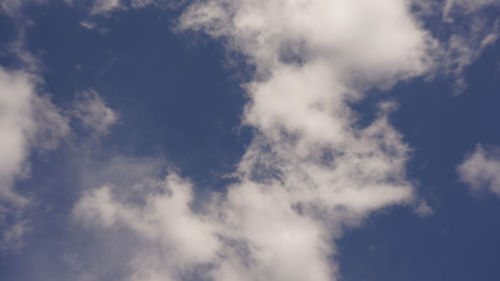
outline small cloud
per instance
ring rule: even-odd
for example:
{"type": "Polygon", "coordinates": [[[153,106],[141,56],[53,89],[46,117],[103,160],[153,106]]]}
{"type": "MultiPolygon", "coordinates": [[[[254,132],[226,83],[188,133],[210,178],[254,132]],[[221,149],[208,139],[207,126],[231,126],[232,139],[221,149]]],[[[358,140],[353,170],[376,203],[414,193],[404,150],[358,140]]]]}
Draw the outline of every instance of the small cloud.
{"type": "Polygon", "coordinates": [[[96,24],[92,22],[84,20],[85,21],[81,21],[80,24],[83,27],[87,29],[92,30],[96,28],[96,24]]]}
{"type": "Polygon", "coordinates": [[[127,7],[119,0],[95,0],[93,3],[92,14],[96,15],[99,14],[104,15],[109,13],[115,10],[124,9],[127,7]]]}
{"type": "Polygon", "coordinates": [[[117,113],[106,105],[105,101],[101,98],[97,91],[91,89],[77,94],[74,104],[73,116],[80,120],[84,128],[92,132],[97,137],[105,135],[109,133],[109,128],[115,124],[118,121],[119,117],[117,113]]]}
{"type": "Polygon", "coordinates": [[[430,216],[434,214],[434,210],[424,201],[421,201],[414,210],[414,212],[418,215],[422,217],[425,217],[430,216]]]}
{"type": "Polygon", "coordinates": [[[110,30],[108,27],[104,27],[98,26],[95,22],[87,21],[89,20],[84,20],[79,23],[83,28],[93,31],[92,30],[98,31],[101,35],[107,34],[106,33],[110,30]]]}
{"type": "Polygon", "coordinates": [[[488,35],[481,41],[481,48],[484,48],[490,45],[493,45],[497,40],[499,36],[497,33],[492,33],[488,35]]]}
{"type": "Polygon", "coordinates": [[[464,161],[457,169],[460,181],[468,185],[471,190],[474,191],[488,190],[500,197],[500,148],[496,147],[483,148],[482,144],[478,144],[473,153],[466,156],[464,161]]]}

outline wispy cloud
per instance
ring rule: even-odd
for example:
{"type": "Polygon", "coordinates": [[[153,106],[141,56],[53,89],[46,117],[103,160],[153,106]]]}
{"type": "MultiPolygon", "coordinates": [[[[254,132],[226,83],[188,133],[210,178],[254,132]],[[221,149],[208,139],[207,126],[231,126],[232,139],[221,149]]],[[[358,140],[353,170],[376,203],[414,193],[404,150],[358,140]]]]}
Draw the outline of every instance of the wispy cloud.
{"type": "Polygon", "coordinates": [[[464,77],[464,70],[478,58],[485,49],[495,43],[500,33],[500,19],[497,13],[490,14],[488,10],[500,8],[500,1],[496,0],[447,0],[444,4],[441,11],[444,30],[448,29],[450,34],[449,37],[441,39],[441,47],[444,52],[443,66],[446,73],[455,78],[455,93],[460,94],[468,87],[464,77]]]}
{"type": "Polygon", "coordinates": [[[98,138],[109,133],[109,129],[118,121],[119,117],[115,111],[106,105],[105,101],[101,97],[95,90],[91,89],[77,93],[74,101],[72,115],[80,120],[86,130],[90,130],[94,137],[98,138]]]}

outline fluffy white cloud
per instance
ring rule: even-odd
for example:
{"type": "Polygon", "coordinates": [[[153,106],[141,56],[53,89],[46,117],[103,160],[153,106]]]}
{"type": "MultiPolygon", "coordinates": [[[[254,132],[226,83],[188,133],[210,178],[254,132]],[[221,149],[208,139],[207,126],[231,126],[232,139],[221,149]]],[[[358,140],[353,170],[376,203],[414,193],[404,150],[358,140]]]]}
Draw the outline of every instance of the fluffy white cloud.
{"type": "Polygon", "coordinates": [[[52,149],[56,147],[60,139],[69,133],[69,128],[67,120],[51,102],[48,96],[41,96],[36,93],[37,77],[21,71],[11,71],[0,67],[0,132],[2,132],[2,139],[0,143],[0,152],[2,156],[0,162],[0,198],[16,205],[23,205],[27,200],[14,191],[12,185],[16,178],[26,176],[29,171],[29,167],[25,161],[32,148],[52,149]]]}
{"type": "Polygon", "coordinates": [[[108,134],[110,127],[114,125],[118,120],[119,116],[116,112],[107,106],[105,102],[95,90],[92,89],[75,94],[76,96],[74,104],[73,115],[81,121],[84,127],[92,132],[95,137],[99,137],[108,134]]]}
{"type": "Polygon", "coordinates": [[[223,37],[228,40],[228,46],[236,49],[249,56],[258,67],[272,68],[278,61],[288,58],[306,60],[313,60],[319,57],[330,62],[330,66],[342,71],[357,72],[357,74],[376,79],[398,76],[402,77],[415,75],[426,70],[430,61],[426,54],[427,49],[433,47],[432,39],[409,12],[410,1],[394,1],[390,0],[376,1],[306,1],[302,0],[290,1],[221,1],[195,2],[182,16],[180,26],[184,29],[202,30],[215,37],[223,37]]]}
{"type": "Polygon", "coordinates": [[[348,104],[363,98],[365,89],[372,87],[389,87],[398,81],[425,74],[432,68],[432,56],[437,44],[410,12],[410,2],[397,0],[371,1],[282,0],[266,1],[236,1],[214,0],[194,2],[180,18],[179,28],[205,32],[216,38],[224,38],[229,49],[243,53],[257,69],[254,80],[245,85],[250,100],[245,109],[242,123],[255,128],[256,135],[236,169],[238,181],[230,186],[225,194],[212,194],[211,198],[198,202],[190,182],[172,173],[164,182],[149,177],[143,185],[143,200],[130,200],[123,188],[105,185],[84,196],[75,208],[75,217],[87,224],[117,231],[124,226],[146,242],[154,251],[144,250],[134,254],[131,280],[182,280],[197,272],[206,279],[222,281],[272,280],[276,281],[311,280],[318,281],[337,280],[337,264],[330,258],[336,253],[333,241],[341,236],[346,226],[356,226],[371,212],[396,204],[416,204],[413,188],[405,177],[405,165],[409,148],[389,123],[388,116],[397,105],[390,102],[379,103],[378,114],[366,128],[359,125],[357,115],[348,104]],[[165,187],[158,191],[155,184],[165,187]]]}
{"type": "Polygon", "coordinates": [[[92,11],[90,11],[94,14],[105,14],[118,9],[123,9],[124,5],[121,0],[94,0],[93,2],[92,11]]]}
{"type": "Polygon", "coordinates": [[[466,156],[463,163],[457,168],[460,180],[468,185],[473,191],[488,190],[500,197],[500,149],[495,147],[485,149],[482,145],[477,145],[473,153],[466,156]]]}
{"type": "MultiPolygon", "coordinates": [[[[219,242],[214,233],[216,225],[208,222],[204,216],[192,212],[190,207],[193,199],[193,191],[190,183],[181,179],[174,174],[170,174],[165,181],[148,181],[148,188],[155,187],[155,191],[144,195],[144,206],[137,206],[131,203],[122,203],[113,198],[113,194],[108,186],[95,190],[79,202],[75,209],[75,215],[86,221],[96,221],[105,227],[123,224],[127,225],[146,239],[154,242],[161,246],[163,251],[168,253],[172,259],[160,267],[166,267],[163,271],[176,271],[190,266],[195,263],[204,263],[209,262],[215,258],[215,250],[218,246],[219,242]]],[[[148,270],[141,269],[135,274],[142,277],[148,270]]],[[[143,277],[132,280],[144,280],[143,277]]]]}
{"type": "Polygon", "coordinates": [[[337,272],[335,263],[329,257],[336,253],[332,240],[341,236],[344,225],[356,225],[372,211],[395,204],[411,203],[414,199],[412,186],[406,181],[404,168],[408,149],[397,132],[388,123],[387,116],[395,104],[381,102],[379,112],[372,124],[363,128],[356,124],[357,118],[348,103],[363,98],[363,90],[369,87],[388,87],[397,81],[421,75],[431,68],[431,54],[437,44],[409,12],[411,2],[401,1],[265,1],[210,1],[196,3],[181,17],[180,28],[199,30],[227,41],[227,47],[245,54],[257,68],[256,78],[246,86],[250,100],[243,117],[244,123],[257,129],[257,135],[239,165],[240,183],[230,187],[226,198],[227,209],[223,211],[234,231],[229,231],[228,241],[239,241],[235,245],[221,250],[227,258],[217,262],[219,266],[212,273],[216,280],[336,280],[337,272]]]}
{"type": "MultiPolygon", "coordinates": [[[[24,208],[29,202],[27,198],[16,191],[14,185],[16,180],[28,177],[30,169],[27,159],[33,149],[52,149],[57,146],[61,138],[65,137],[69,132],[68,120],[60,114],[59,110],[53,105],[47,95],[38,95],[37,90],[38,77],[22,71],[9,70],[0,67],[0,131],[1,135],[0,144],[0,189],[0,207],[6,214],[10,210],[16,213],[24,208]]],[[[20,237],[26,224],[22,219],[10,228],[4,225],[4,222],[0,220],[0,224],[5,232],[3,234],[3,244],[10,243],[20,237]]]]}

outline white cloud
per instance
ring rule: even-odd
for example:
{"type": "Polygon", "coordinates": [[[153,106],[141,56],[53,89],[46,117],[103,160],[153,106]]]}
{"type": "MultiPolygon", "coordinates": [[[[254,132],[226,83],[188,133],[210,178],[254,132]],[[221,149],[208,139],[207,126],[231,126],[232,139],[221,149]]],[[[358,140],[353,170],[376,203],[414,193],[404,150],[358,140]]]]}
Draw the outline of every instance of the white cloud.
{"type": "Polygon", "coordinates": [[[105,102],[95,90],[91,89],[76,94],[76,96],[74,104],[73,115],[81,121],[84,127],[92,132],[95,137],[99,137],[108,134],[110,127],[114,125],[118,120],[119,116],[116,112],[107,106],[105,102]]]}
{"type": "MultiPolygon", "coordinates": [[[[262,66],[274,63],[273,59],[313,59],[318,53],[324,58],[327,53],[338,68],[350,68],[361,75],[376,76],[389,74],[393,79],[396,72],[399,77],[392,81],[377,81],[389,85],[395,81],[416,75],[425,71],[430,67],[454,78],[456,95],[463,92],[467,87],[463,72],[472,63],[479,58],[485,48],[495,43],[498,39],[500,22],[497,15],[487,14],[487,8],[499,9],[500,0],[448,0],[441,2],[433,0],[373,1],[313,1],[309,0],[273,1],[219,0],[215,1],[195,1],[190,6],[181,23],[181,29],[203,30],[213,36],[228,39],[228,47],[249,55],[251,60],[259,60],[255,65],[262,66]],[[417,33],[426,31],[419,27],[429,18],[433,18],[433,28],[443,30],[435,38],[417,33]],[[424,58],[421,54],[431,51],[435,55],[419,62],[419,68],[416,60],[424,58]],[[410,52],[397,53],[410,47],[418,48],[410,52]],[[394,33],[393,25],[402,25],[397,29],[402,33],[394,33]],[[277,50],[282,54],[279,58],[271,57],[277,50]],[[407,11],[411,8],[418,8],[408,17],[407,11]],[[377,43],[381,44],[363,48],[368,44],[377,43]],[[402,63],[406,61],[407,65],[397,65],[392,63],[402,63]],[[407,69],[392,68],[395,67],[411,67],[407,69]],[[267,45],[265,49],[258,47],[263,44],[267,45]],[[428,42],[414,42],[421,39],[428,42]],[[436,21],[436,17],[440,17],[442,21],[436,21]],[[386,45],[382,42],[393,42],[386,45]],[[355,13],[357,18],[350,16],[355,13]],[[398,62],[390,61],[397,58],[398,62]],[[269,13],[275,13],[272,18],[269,13]]],[[[92,7],[91,13],[95,15],[106,15],[118,10],[143,8],[147,6],[159,6],[175,9],[185,4],[184,0],[169,1],[163,0],[132,0],[128,2],[117,0],[95,0],[90,2],[92,7]]],[[[375,81],[381,77],[373,77],[375,81]]]]}
{"type": "Polygon", "coordinates": [[[281,281],[308,280],[315,281],[338,280],[337,264],[330,258],[336,254],[334,240],[342,235],[346,226],[355,226],[374,211],[397,204],[416,204],[413,187],[406,179],[405,166],[409,149],[388,121],[388,115],[397,105],[391,102],[380,103],[378,113],[372,123],[365,127],[357,125],[357,113],[350,108],[349,103],[363,98],[365,89],[373,87],[387,88],[396,82],[425,74],[433,68],[432,57],[437,44],[410,12],[410,2],[397,0],[369,1],[294,0],[290,1],[234,1],[215,0],[194,2],[181,17],[179,28],[205,32],[216,38],[224,38],[229,49],[243,53],[257,69],[254,79],[245,85],[250,100],[245,109],[242,123],[256,128],[256,135],[236,169],[238,181],[230,186],[225,194],[212,193],[212,198],[197,202],[192,184],[173,173],[163,182],[150,177],[142,187],[158,185],[165,187],[160,193],[157,188],[145,190],[139,203],[128,201],[123,188],[105,185],[85,195],[75,207],[75,217],[89,225],[95,225],[111,231],[125,228],[131,230],[147,244],[144,251],[133,253],[131,280],[182,280],[194,272],[217,281],[241,281],[258,280],[281,281]]]}
{"type": "Polygon", "coordinates": [[[186,29],[202,30],[216,37],[223,37],[229,41],[227,46],[237,49],[250,57],[258,67],[272,67],[279,60],[287,56],[310,60],[320,57],[324,60],[329,60],[332,66],[343,71],[360,71],[359,75],[370,76],[375,75],[374,80],[389,76],[412,76],[425,71],[430,62],[426,54],[427,49],[433,47],[432,39],[408,11],[410,2],[386,0],[382,1],[303,1],[222,1],[194,2],[181,19],[181,28],[186,29]]]}
{"type": "MultiPolygon", "coordinates": [[[[65,137],[69,132],[68,120],[60,114],[59,110],[53,105],[47,95],[38,95],[37,90],[38,77],[22,71],[14,71],[0,67],[0,132],[2,137],[0,141],[0,188],[0,207],[6,212],[12,211],[16,218],[20,211],[29,203],[29,199],[17,192],[14,185],[16,181],[29,176],[30,167],[27,159],[33,149],[54,149],[58,144],[61,138],[65,137]]],[[[0,222],[4,231],[3,243],[17,240],[25,228],[25,221],[22,219],[10,228],[0,222]]],[[[1,245],[6,247],[9,245],[1,245]]]]}
{"type": "Polygon", "coordinates": [[[60,139],[67,135],[69,131],[67,120],[51,102],[48,96],[41,96],[36,93],[37,77],[21,71],[11,71],[0,67],[0,130],[2,134],[2,139],[0,143],[0,149],[2,156],[0,163],[0,197],[18,205],[26,204],[26,200],[14,191],[12,185],[16,178],[25,176],[28,169],[26,159],[32,148],[54,149],[58,144],[60,139]]]}
{"type": "Polygon", "coordinates": [[[466,156],[463,163],[457,168],[460,180],[468,185],[473,191],[488,190],[500,197],[500,149],[495,147],[488,148],[484,149],[482,145],[477,145],[473,153],[466,156]]]}
{"type": "Polygon", "coordinates": [[[121,0],[94,0],[92,6],[91,14],[106,14],[113,11],[126,8],[125,7],[121,0]]]}
{"type": "Polygon", "coordinates": [[[80,22],[80,25],[85,28],[91,30],[95,29],[98,26],[95,23],[88,21],[85,20],[80,22]]]}
{"type": "Polygon", "coordinates": [[[417,214],[422,217],[426,217],[434,214],[434,210],[424,201],[421,201],[414,210],[416,214],[417,214]]]}
{"type": "Polygon", "coordinates": [[[105,227],[123,223],[126,224],[146,238],[155,241],[159,241],[176,259],[166,264],[173,268],[186,266],[194,262],[207,262],[214,258],[215,250],[219,244],[213,233],[214,226],[206,221],[203,216],[193,213],[190,208],[193,197],[193,191],[190,183],[179,178],[174,174],[170,174],[164,182],[149,182],[148,185],[158,185],[157,193],[145,194],[144,199],[146,203],[143,207],[137,207],[132,204],[119,203],[114,199],[109,187],[105,186],[96,190],[79,202],[75,209],[76,215],[87,221],[96,220],[105,227]]]}

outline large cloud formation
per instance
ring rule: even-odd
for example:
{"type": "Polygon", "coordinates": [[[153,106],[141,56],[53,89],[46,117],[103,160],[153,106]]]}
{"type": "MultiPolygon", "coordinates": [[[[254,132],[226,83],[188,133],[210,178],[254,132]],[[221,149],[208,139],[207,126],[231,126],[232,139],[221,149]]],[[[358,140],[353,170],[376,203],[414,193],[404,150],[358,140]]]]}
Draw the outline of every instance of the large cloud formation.
{"type": "Polygon", "coordinates": [[[358,225],[371,212],[396,204],[416,204],[416,197],[412,186],[405,178],[405,165],[409,148],[389,123],[388,116],[396,105],[390,102],[381,102],[375,119],[367,126],[359,126],[357,113],[348,105],[363,98],[365,89],[376,87],[387,89],[397,82],[425,74],[433,68],[432,57],[438,44],[411,13],[411,2],[398,0],[370,1],[347,1],[308,0],[280,1],[213,0],[194,2],[179,19],[179,29],[203,32],[225,41],[228,49],[243,54],[256,68],[254,79],[245,85],[250,100],[244,111],[243,124],[255,127],[255,137],[236,169],[237,182],[229,186],[223,195],[214,193],[210,199],[196,200],[195,187],[172,171],[165,180],[146,178],[141,185],[144,189],[140,199],[131,200],[123,189],[107,185],[87,193],[75,207],[74,214],[78,220],[113,231],[127,228],[139,237],[147,250],[135,252],[131,264],[131,280],[186,280],[194,277],[224,281],[263,280],[283,281],[304,280],[337,280],[338,272],[334,257],[336,253],[334,239],[339,238],[346,227],[358,225]]]}

